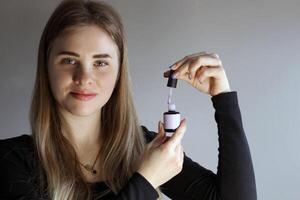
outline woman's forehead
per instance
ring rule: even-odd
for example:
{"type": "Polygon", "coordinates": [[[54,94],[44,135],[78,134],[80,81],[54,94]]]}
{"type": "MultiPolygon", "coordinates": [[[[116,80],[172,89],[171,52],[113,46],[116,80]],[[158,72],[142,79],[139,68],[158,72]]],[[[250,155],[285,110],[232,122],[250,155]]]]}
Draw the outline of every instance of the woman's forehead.
{"type": "Polygon", "coordinates": [[[117,46],[110,36],[109,36],[105,30],[99,27],[95,26],[79,26],[75,27],[71,27],[63,31],[55,40],[53,46],[53,51],[77,51],[77,53],[103,53],[112,54],[112,56],[117,56],[117,52],[118,50],[117,46]]]}

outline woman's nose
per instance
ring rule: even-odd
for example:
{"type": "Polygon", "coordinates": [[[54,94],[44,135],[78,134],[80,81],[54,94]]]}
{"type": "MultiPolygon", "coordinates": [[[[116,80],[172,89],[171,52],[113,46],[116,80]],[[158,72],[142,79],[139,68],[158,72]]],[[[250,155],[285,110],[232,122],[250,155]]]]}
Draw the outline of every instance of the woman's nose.
{"type": "Polygon", "coordinates": [[[87,69],[83,67],[78,67],[74,75],[73,81],[74,79],[75,83],[83,86],[90,85],[93,83],[92,74],[91,70],[89,69],[87,69]]]}

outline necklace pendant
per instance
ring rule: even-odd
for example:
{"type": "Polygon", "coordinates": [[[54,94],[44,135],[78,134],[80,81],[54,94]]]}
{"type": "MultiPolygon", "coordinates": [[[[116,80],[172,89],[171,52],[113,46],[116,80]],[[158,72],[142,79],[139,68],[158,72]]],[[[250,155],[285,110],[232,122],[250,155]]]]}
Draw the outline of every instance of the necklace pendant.
{"type": "Polygon", "coordinates": [[[86,167],[84,168],[93,174],[91,175],[96,175],[97,173],[97,172],[91,165],[87,164],[83,166],[86,167]]]}

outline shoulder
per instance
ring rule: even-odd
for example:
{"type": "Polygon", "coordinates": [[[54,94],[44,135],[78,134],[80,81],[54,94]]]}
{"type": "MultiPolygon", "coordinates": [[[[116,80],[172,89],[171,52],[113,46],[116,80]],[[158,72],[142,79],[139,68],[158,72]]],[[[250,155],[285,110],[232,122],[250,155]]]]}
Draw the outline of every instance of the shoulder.
{"type": "Polygon", "coordinates": [[[24,134],[22,135],[13,137],[4,139],[0,139],[0,146],[1,148],[20,147],[29,147],[32,143],[32,139],[31,135],[28,135],[24,134]]]}
{"type": "Polygon", "coordinates": [[[34,163],[33,141],[30,135],[23,135],[4,139],[0,139],[0,178],[1,176],[0,185],[0,199],[5,198],[17,198],[27,193],[31,190],[33,186],[32,181],[35,175],[34,170],[35,166],[34,163]]]}
{"type": "Polygon", "coordinates": [[[148,130],[144,125],[141,125],[142,131],[143,129],[144,136],[146,140],[147,143],[151,142],[156,136],[157,134],[156,132],[148,130]]]}
{"type": "Polygon", "coordinates": [[[19,159],[23,160],[27,154],[31,154],[33,151],[33,141],[31,136],[23,134],[23,135],[13,137],[4,139],[0,139],[0,161],[1,163],[6,160],[9,159],[9,160],[13,159],[19,159]]]}

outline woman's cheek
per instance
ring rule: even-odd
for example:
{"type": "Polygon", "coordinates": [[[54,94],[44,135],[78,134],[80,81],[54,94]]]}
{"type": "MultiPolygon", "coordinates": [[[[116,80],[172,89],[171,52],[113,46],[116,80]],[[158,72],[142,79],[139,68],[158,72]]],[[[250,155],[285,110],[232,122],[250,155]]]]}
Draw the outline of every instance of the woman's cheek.
{"type": "Polygon", "coordinates": [[[108,89],[112,87],[111,86],[113,83],[113,78],[111,76],[102,74],[101,76],[97,76],[97,81],[96,79],[97,85],[97,86],[101,88],[105,88],[105,90],[110,90],[108,89]]]}
{"type": "Polygon", "coordinates": [[[72,78],[69,73],[61,72],[55,72],[51,74],[51,87],[54,97],[55,95],[56,100],[60,101],[66,94],[65,94],[68,87],[68,84],[69,86],[72,79],[72,78]]]}

